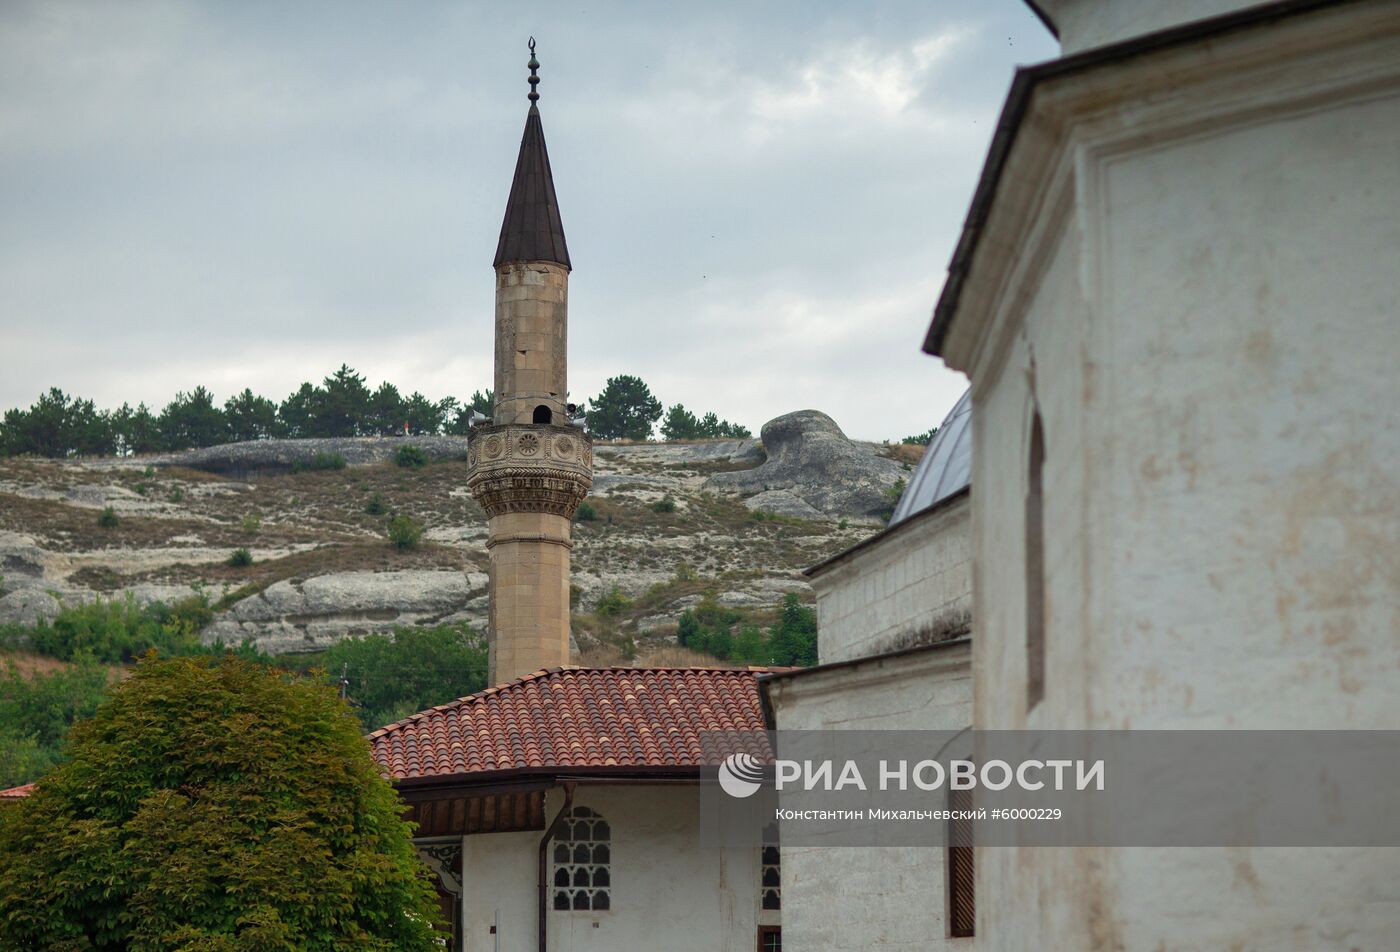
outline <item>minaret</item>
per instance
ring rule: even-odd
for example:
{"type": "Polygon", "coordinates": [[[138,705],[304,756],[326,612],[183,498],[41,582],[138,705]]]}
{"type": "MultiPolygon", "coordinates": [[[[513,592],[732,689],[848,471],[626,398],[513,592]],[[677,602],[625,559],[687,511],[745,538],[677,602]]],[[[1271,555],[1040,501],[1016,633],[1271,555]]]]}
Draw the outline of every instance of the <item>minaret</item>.
{"type": "Polygon", "coordinates": [[[566,371],[568,255],[538,107],[536,45],[531,37],[529,109],[494,263],[496,278],[494,408],[491,423],[473,428],[468,441],[468,488],[489,516],[490,684],[497,684],[569,662],[571,519],[591,484],[591,438],[568,417],[566,371]]]}

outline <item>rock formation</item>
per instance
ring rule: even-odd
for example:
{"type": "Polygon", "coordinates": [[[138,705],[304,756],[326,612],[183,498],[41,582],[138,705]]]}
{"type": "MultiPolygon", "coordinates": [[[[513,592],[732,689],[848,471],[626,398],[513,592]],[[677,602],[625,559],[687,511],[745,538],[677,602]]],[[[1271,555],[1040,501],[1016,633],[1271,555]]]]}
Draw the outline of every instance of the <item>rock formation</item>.
{"type": "Polygon", "coordinates": [[[799,410],[776,418],[763,425],[761,436],[768,460],[752,470],[715,474],[705,486],[722,491],[764,493],[773,509],[753,498],[749,503],[782,514],[804,514],[795,501],[826,515],[875,518],[892,503],[886,492],[903,475],[904,467],[897,461],[880,456],[878,445],[849,440],[831,417],[817,410],[799,410]]]}

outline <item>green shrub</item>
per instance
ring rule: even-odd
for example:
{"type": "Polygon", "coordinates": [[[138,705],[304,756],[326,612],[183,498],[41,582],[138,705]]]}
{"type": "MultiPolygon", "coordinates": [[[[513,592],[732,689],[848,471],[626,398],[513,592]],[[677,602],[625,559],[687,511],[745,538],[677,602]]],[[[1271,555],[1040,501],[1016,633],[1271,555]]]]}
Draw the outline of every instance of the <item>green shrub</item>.
{"type": "Polygon", "coordinates": [[[406,514],[400,514],[393,517],[389,522],[387,529],[388,538],[399,549],[404,550],[416,547],[420,540],[424,529],[423,525],[406,514]]]}
{"type": "Polygon", "coordinates": [[[227,563],[233,567],[245,567],[250,566],[254,563],[254,559],[250,551],[245,547],[239,547],[233,551],[227,563]]]}
{"type": "Polygon", "coordinates": [[[64,749],[67,761],[46,776],[35,794],[13,805],[0,824],[0,915],[7,949],[294,949],[316,952],[355,948],[426,952],[440,948],[431,925],[437,918],[437,901],[393,788],[380,774],[357,723],[332,687],[310,683],[235,658],[213,664],[207,659],[154,660],[143,663],[89,719],[75,724],[64,749]]]}
{"type": "Polygon", "coordinates": [[[256,514],[248,514],[243,517],[241,523],[242,531],[246,534],[251,535],[255,535],[260,529],[262,522],[260,515],[256,514]]]}
{"type": "Polygon", "coordinates": [[[367,501],[364,508],[364,513],[376,516],[384,514],[387,510],[387,506],[380,492],[374,492],[367,501]]]}
{"type": "Polygon", "coordinates": [[[586,522],[591,522],[596,521],[598,515],[595,507],[586,501],[580,503],[575,515],[575,521],[586,522]]]}
{"type": "Polygon", "coordinates": [[[600,598],[595,608],[595,613],[604,617],[612,617],[621,613],[631,606],[631,600],[615,585],[610,591],[600,598]]]}
{"type": "Polygon", "coordinates": [[[427,460],[423,450],[414,444],[408,444],[399,447],[394,458],[397,465],[406,468],[419,468],[425,465],[427,460]]]}
{"type": "Polygon", "coordinates": [[[344,469],[347,464],[343,455],[337,452],[326,452],[322,451],[314,454],[310,461],[299,461],[292,464],[292,472],[308,471],[337,470],[344,469]]]}
{"type": "Polygon", "coordinates": [[[102,528],[107,529],[115,528],[120,524],[120,520],[114,510],[111,506],[106,506],[101,511],[97,519],[97,525],[102,528]]]}
{"type": "Polygon", "coordinates": [[[170,498],[172,502],[179,503],[184,501],[186,493],[182,487],[177,486],[172,489],[170,493],[170,498]]]}
{"type": "Polygon", "coordinates": [[[137,494],[143,497],[147,497],[149,490],[149,483],[141,482],[134,487],[137,494]]]}
{"type": "Polygon", "coordinates": [[[114,663],[130,661],[151,649],[165,655],[186,655],[211,652],[200,641],[198,634],[212,619],[212,609],[204,597],[194,596],[168,606],[161,602],[139,607],[131,596],[118,600],[97,599],[90,603],[63,608],[53,621],[32,626],[12,625],[0,626],[0,645],[11,648],[25,648],[46,656],[69,662],[86,655],[100,662],[114,663]]]}
{"type": "Polygon", "coordinates": [[[676,510],[676,501],[668,495],[653,503],[651,507],[652,511],[660,514],[671,513],[676,510]]]}
{"type": "Polygon", "coordinates": [[[787,594],[782,604],[777,622],[765,632],[752,623],[745,623],[745,613],[723,606],[709,596],[693,609],[684,611],[679,620],[677,635],[680,645],[724,660],[752,664],[792,666],[809,666],[817,663],[817,631],[815,610],[801,604],[797,594],[787,594]],[[734,632],[736,624],[740,626],[737,636],[734,632]]]}
{"type": "Polygon", "coordinates": [[[400,627],[390,634],[375,634],[336,641],[317,661],[334,679],[345,678],[346,693],[367,732],[417,712],[485,688],[487,673],[487,645],[484,637],[463,624],[427,627],[400,627]]]}

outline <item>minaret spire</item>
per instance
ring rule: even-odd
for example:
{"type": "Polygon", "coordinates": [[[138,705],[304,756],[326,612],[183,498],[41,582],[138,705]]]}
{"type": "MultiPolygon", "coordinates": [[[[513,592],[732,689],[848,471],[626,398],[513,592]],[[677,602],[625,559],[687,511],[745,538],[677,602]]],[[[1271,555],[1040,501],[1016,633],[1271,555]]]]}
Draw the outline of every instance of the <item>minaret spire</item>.
{"type": "Polygon", "coordinates": [[[539,63],[535,56],[535,39],[531,37],[529,43],[531,54],[529,64],[530,105],[493,266],[498,267],[506,262],[539,261],[556,263],[571,268],[538,106],[539,63]]]}
{"type": "Polygon", "coordinates": [[[588,433],[573,421],[567,382],[567,305],[570,268],[538,106],[538,64],[533,36],[530,40],[529,109],[495,259],[496,283],[494,405],[490,422],[473,425],[469,436],[467,487],[488,516],[490,683],[497,684],[569,662],[571,520],[592,482],[592,444],[588,433]]]}

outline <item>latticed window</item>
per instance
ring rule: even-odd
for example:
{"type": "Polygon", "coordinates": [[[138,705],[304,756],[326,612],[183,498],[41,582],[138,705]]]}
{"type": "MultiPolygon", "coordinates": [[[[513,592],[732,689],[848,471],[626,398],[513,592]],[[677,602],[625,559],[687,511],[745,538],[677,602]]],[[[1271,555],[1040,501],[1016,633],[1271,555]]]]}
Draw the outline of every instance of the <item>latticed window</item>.
{"type": "Polygon", "coordinates": [[[565,819],[554,842],[553,905],[554,910],[610,910],[610,829],[606,820],[596,812],[586,807],[573,807],[565,819]]]}
{"type": "Polygon", "coordinates": [[[781,910],[781,901],[780,851],[778,841],[778,829],[776,824],[770,824],[764,828],[761,858],[761,905],[764,910],[781,910]]]}

